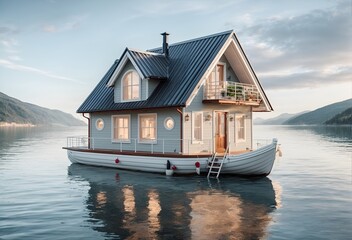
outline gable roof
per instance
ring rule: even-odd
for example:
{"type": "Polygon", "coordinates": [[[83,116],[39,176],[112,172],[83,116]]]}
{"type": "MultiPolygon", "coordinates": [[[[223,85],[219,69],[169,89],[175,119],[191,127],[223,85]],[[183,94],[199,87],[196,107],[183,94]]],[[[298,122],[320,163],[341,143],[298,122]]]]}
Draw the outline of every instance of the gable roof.
{"type": "MultiPolygon", "coordinates": [[[[233,30],[224,32],[169,45],[169,57],[167,60],[162,53],[162,48],[157,48],[146,51],[147,52],[133,50],[126,48],[120,59],[114,63],[92,92],[82,104],[76,112],[80,113],[110,111],[141,109],[174,107],[184,107],[194,92],[200,81],[205,75],[215,58],[219,54],[220,50],[224,51],[225,43],[235,39],[233,30]],[[128,58],[143,78],[153,78],[166,79],[161,81],[148,99],[143,101],[125,102],[114,103],[114,88],[112,88],[117,75],[123,67],[128,58]]],[[[260,82],[257,80],[260,87],[260,82]]]]}
{"type": "Polygon", "coordinates": [[[150,78],[163,79],[167,79],[167,69],[168,61],[164,55],[156,53],[150,52],[144,52],[127,48],[126,48],[122,55],[114,72],[107,84],[110,87],[114,85],[117,79],[117,77],[121,72],[127,61],[130,61],[139,74],[142,79],[150,78]]]}

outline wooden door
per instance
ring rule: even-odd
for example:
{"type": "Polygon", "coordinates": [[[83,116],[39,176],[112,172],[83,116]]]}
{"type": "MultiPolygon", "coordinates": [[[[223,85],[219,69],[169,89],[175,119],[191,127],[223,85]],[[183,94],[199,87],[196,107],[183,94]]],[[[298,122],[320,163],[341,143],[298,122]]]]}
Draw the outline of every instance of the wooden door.
{"type": "Polygon", "coordinates": [[[213,70],[210,74],[207,80],[207,97],[213,99],[220,99],[224,96],[221,95],[222,91],[223,93],[225,80],[224,74],[225,76],[224,69],[225,71],[224,66],[223,64],[218,64],[213,70]]]}
{"type": "Polygon", "coordinates": [[[221,153],[225,152],[225,151],[227,147],[227,133],[226,114],[228,113],[224,112],[216,112],[215,115],[215,148],[216,152],[221,153]]]}

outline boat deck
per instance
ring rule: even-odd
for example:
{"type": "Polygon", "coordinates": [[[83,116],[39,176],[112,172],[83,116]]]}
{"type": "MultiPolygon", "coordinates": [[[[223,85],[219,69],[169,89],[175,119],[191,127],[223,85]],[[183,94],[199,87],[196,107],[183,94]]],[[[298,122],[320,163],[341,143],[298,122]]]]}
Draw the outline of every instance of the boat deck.
{"type": "MultiPolygon", "coordinates": [[[[178,158],[189,158],[210,157],[213,155],[210,153],[203,153],[185,154],[169,152],[165,153],[156,152],[136,151],[128,151],[124,150],[124,151],[109,149],[93,149],[78,147],[63,147],[63,149],[67,150],[83,152],[99,153],[104,154],[128,155],[143,156],[167,157],[173,158],[177,157],[178,158]]],[[[228,154],[231,155],[237,155],[243,153],[251,151],[249,150],[244,150],[242,151],[232,151],[228,154]]],[[[223,157],[223,153],[217,153],[218,158],[219,157],[223,157]]]]}

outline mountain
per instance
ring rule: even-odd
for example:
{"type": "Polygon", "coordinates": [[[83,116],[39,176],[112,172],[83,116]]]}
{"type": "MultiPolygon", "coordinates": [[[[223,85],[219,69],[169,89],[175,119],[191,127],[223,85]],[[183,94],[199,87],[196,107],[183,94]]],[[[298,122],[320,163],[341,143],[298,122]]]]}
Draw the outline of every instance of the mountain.
{"type": "Polygon", "coordinates": [[[298,116],[302,114],[308,112],[306,111],[304,112],[302,112],[294,114],[284,113],[276,117],[268,119],[264,119],[258,118],[254,119],[254,124],[259,125],[280,125],[284,123],[286,121],[290,119],[298,116]]]}
{"type": "Polygon", "coordinates": [[[57,110],[53,110],[45,108],[32,104],[20,101],[20,100],[10,97],[0,92],[0,124],[5,125],[6,123],[10,123],[32,125],[52,125],[75,126],[82,126],[87,125],[82,121],[77,119],[70,114],[57,110]]]}
{"type": "Polygon", "coordinates": [[[347,124],[351,125],[352,123],[352,106],[341,113],[336,115],[332,118],[329,120],[325,122],[325,124],[332,125],[347,125],[347,124]]]}
{"type": "Polygon", "coordinates": [[[347,100],[328,105],[317,109],[313,111],[302,114],[296,117],[290,119],[284,122],[283,124],[290,125],[316,125],[323,124],[337,115],[341,113],[352,106],[352,98],[347,100]]]}

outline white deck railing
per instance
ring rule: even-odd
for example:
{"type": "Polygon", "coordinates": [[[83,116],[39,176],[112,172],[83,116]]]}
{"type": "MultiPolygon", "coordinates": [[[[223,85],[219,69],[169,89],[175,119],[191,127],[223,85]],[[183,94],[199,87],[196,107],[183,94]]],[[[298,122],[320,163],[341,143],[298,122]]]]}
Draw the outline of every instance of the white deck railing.
{"type": "Polygon", "coordinates": [[[143,142],[138,139],[133,138],[126,141],[120,141],[116,142],[111,140],[111,138],[100,138],[81,136],[74,136],[70,137],[67,137],[67,147],[70,148],[94,149],[105,149],[118,151],[123,152],[137,152],[164,153],[180,153],[181,151],[180,146],[183,145],[183,153],[191,154],[196,152],[206,154],[213,152],[212,141],[211,139],[201,141],[196,144],[193,144],[193,141],[188,139],[158,139],[154,141],[143,142]]]}
{"type": "Polygon", "coordinates": [[[258,90],[255,85],[233,82],[226,81],[223,87],[217,83],[207,83],[205,87],[204,98],[206,100],[219,100],[223,99],[237,101],[245,103],[247,102],[254,103],[260,103],[261,99],[258,90]]]}
{"type": "MultiPolygon", "coordinates": [[[[192,140],[186,139],[159,139],[155,141],[151,142],[139,142],[138,139],[131,139],[127,142],[114,142],[109,138],[95,138],[93,137],[89,138],[86,136],[72,136],[67,138],[67,142],[66,146],[69,148],[75,148],[88,149],[97,150],[95,149],[113,150],[121,152],[138,152],[163,153],[180,153],[181,151],[180,147],[182,143],[183,149],[183,154],[192,154],[196,153],[201,154],[213,154],[213,139],[203,140],[200,144],[198,141],[195,145],[192,140]]],[[[258,149],[259,148],[270,144],[273,141],[269,139],[253,139],[252,150],[258,149]]]]}

